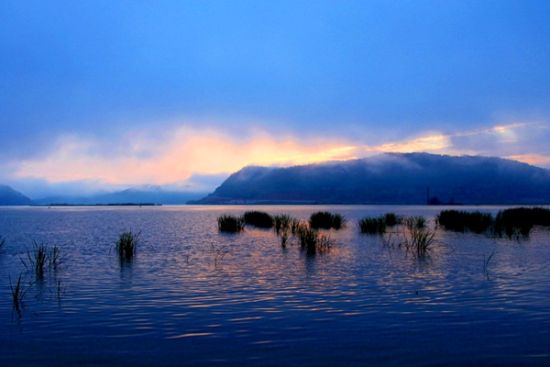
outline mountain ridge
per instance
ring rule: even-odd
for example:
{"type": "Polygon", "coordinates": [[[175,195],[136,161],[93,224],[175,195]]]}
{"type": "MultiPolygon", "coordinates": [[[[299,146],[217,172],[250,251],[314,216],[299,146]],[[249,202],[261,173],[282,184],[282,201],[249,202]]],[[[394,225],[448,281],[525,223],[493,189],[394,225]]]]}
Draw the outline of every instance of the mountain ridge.
{"type": "Polygon", "coordinates": [[[279,168],[272,167],[248,166],[232,174],[211,194],[192,203],[201,204],[307,203],[324,204],[417,204],[436,203],[489,204],[550,204],[550,170],[503,158],[479,156],[455,156],[424,153],[385,153],[377,156],[353,160],[328,162],[279,168]]]}
{"type": "Polygon", "coordinates": [[[32,204],[32,200],[29,197],[7,185],[0,185],[0,205],[28,205],[32,204]]]}

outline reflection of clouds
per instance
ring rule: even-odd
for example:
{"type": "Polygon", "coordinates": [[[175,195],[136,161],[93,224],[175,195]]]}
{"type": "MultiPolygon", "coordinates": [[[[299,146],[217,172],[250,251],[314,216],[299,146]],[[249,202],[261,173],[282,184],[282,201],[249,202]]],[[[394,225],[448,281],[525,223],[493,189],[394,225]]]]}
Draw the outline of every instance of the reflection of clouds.
{"type": "Polygon", "coordinates": [[[387,142],[376,145],[359,145],[333,137],[302,139],[289,135],[274,136],[264,132],[254,132],[244,137],[214,129],[191,129],[187,127],[178,127],[167,133],[159,135],[134,132],[122,137],[116,142],[71,135],[60,137],[52,151],[44,156],[14,163],[14,177],[19,178],[34,178],[45,179],[51,182],[90,181],[116,185],[131,184],[168,184],[181,182],[197,174],[224,174],[235,171],[247,165],[289,165],[314,163],[333,160],[346,160],[386,152],[427,152],[445,154],[476,154],[508,157],[532,164],[550,165],[550,152],[544,152],[549,131],[546,125],[539,123],[514,123],[497,125],[487,128],[446,134],[435,132],[393,142],[387,142]]]}

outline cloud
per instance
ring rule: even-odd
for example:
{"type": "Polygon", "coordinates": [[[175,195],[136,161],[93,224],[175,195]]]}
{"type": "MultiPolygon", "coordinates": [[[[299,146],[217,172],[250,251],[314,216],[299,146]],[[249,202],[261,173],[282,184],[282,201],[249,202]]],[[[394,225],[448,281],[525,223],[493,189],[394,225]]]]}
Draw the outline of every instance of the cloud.
{"type": "Polygon", "coordinates": [[[537,154],[533,153],[534,154],[523,154],[507,156],[506,158],[519,161],[533,165],[545,167],[550,167],[550,155],[537,154]]]}
{"type": "Polygon", "coordinates": [[[365,145],[334,137],[311,137],[306,139],[286,134],[274,135],[262,130],[252,130],[243,135],[218,128],[192,128],[188,126],[177,126],[165,131],[146,130],[136,131],[108,139],[70,134],[60,136],[51,152],[42,157],[12,162],[12,179],[38,179],[53,183],[84,181],[95,182],[104,185],[119,186],[145,184],[176,185],[185,186],[186,182],[192,186],[191,176],[203,175],[221,177],[248,165],[276,165],[280,166],[313,163],[332,160],[347,160],[385,152],[428,152],[444,154],[477,154],[507,157],[534,164],[550,165],[550,152],[536,151],[541,145],[534,137],[546,141],[548,128],[546,124],[515,123],[496,125],[483,129],[445,133],[435,131],[393,142],[382,142],[376,145],[365,145]]]}
{"type": "Polygon", "coordinates": [[[436,133],[431,135],[430,134],[411,139],[393,143],[387,143],[372,147],[369,147],[365,150],[375,152],[394,152],[398,153],[417,152],[421,151],[424,152],[441,152],[451,147],[450,136],[436,133]]]}
{"type": "Polygon", "coordinates": [[[164,139],[151,135],[146,132],[130,134],[108,144],[97,139],[68,135],[60,137],[53,152],[45,157],[20,161],[13,175],[18,178],[43,178],[51,182],[60,182],[86,180],[95,180],[113,185],[150,183],[155,184],[170,184],[183,181],[195,174],[207,175],[232,172],[250,164],[265,165],[278,165],[301,164],[333,160],[355,158],[355,148],[334,140],[316,138],[303,141],[290,136],[274,137],[262,132],[242,138],[219,130],[179,127],[167,134],[162,134],[164,139]],[[110,144],[116,144],[117,148],[113,149],[110,144]]]}

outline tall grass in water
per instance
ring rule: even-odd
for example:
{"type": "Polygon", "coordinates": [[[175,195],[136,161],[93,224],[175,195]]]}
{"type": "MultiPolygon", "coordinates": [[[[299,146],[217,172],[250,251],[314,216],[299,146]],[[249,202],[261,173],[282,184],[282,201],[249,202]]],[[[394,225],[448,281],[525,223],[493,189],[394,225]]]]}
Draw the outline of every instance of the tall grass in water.
{"type": "Polygon", "coordinates": [[[384,217],[376,217],[378,218],[370,217],[366,217],[359,220],[359,226],[361,233],[368,234],[381,234],[385,233],[386,229],[386,222],[384,217]]]}
{"type": "Polygon", "coordinates": [[[286,247],[287,242],[292,231],[292,225],[295,220],[288,215],[276,215],[274,218],[274,230],[277,236],[281,239],[281,243],[282,247],[286,247]]]}
{"type": "Polygon", "coordinates": [[[223,215],[218,218],[218,228],[220,232],[225,232],[234,233],[241,232],[244,228],[244,222],[242,218],[229,215],[223,215]]]}
{"type": "Polygon", "coordinates": [[[402,218],[398,216],[394,213],[386,213],[383,217],[385,224],[388,227],[392,227],[402,223],[402,218]]]}
{"type": "Polygon", "coordinates": [[[427,227],[425,219],[422,217],[409,217],[404,220],[405,225],[403,231],[403,243],[402,243],[407,250],[413,252],[418,257],[425,257],[435,242],[435,231],[427,227]]]}
{"type": "Polygon", "coordinates": [[[120,261],[124,260],[129,261],[133,259],[137,251],[139,233],[133,233],[132,231],[128,231],[120,234],[118,239],[116,243],[116,249],[118,253],[120,261]]]}
{"type": "Polygon", "coordinates": [[[250,225],[261,228],[272,228],[274,224],[274,220],[272,216],[267,213],[259,211],[248,211],[244,213],[243,218],[245,224],[250,225]]]}
{"type": "Polygon", "coordinates": [[[489,256],[483,255],[483,272],[485,275],[488,280],[489,278],[489,265],[491,261],[495,254],[495,253],[494,249],[489,256]]]}
{"type": "Polygon", "coordinates": [[[291,223],[293,219],[289,215],[283,214],[281,215],[276,215],[273,217],[273,221],[274,225],[273,227],[276,234],[279,235],[282,230],[286,228],[290,229],[291,223]]]}
{"type": "Polygon", "coordinates": [[[452,210],[445,210],[438,215],[437,222],[447,230],[460,231],[468,230],[476,233],[491,232],[498,236],[506,235],[510,238],[523,236],[528,237],[532,229],[535,225],[550,227],[550,210],[543,208],[529,208],[522,207],[518,208],[512,208],[499,211],[495,218],[490,214],[477,212],[468,212],[452,210]]]}
{"type": "Polygon", "coordinates": [[[519,208],[513,208],[500,211],[495,218],[494,229],[495,234],[500,236],[505,235],[509,237],[509,238],[522,236],[526,237],[529,236],[530,232],[535,225],[549,227],[550,225],[550,209],[540,208],[528,208],[523,207],[519,208]]]}
{"type": "Polygon", "coordinates": [[[424,217],[420,216],[410,216],[412,217],[407,217],[403,219],[403,223],[408,230],[416,228],[417,229],[421,229],[426,227],[426,220],[424,217]]]}
{"type": "Polygon", "coordinates": [[[51,249],[48,257],[48,261],[49,265],[54,271],[57,270],[61,262],[61,255],[60,248],[56,245],[54,245],[52,249],[51,249]]]}
{"type": "Polygon", "coordinates": [[[324,211],[320,211],[315,213],[311,214],[309,222],[311,228],[316,229],[330,229],[332,228],[337,230],[343,227],[345,223],[345,218],[341,215],[336,213],[332,213],[324,211]]]}
{"type": "Polygon", "coordinates": [[[25,292],[23,288],[22,279],[22,275],[20,274],[16,283],[13,285],[10,277],[10,287],[12,299],[12,303],[13,307],[19,315],[21,314],[21,310],[23,303],[23,299],[25,292]]]}
{"type": "Polygon", "coordinates": [[[300,228],[302,224],[300,220],[293,218],[292,217],[290,224],[290,226],[291,232],[293,236],[297,236],[300,228]]]}
{"type": "Polygon", "coordinates": [[[488,213],[483,213],[479,211],[470,212],[453,210],[442,210],[437,218],[437,221],[444,229],[452,231],[461,232],[470,231],[476,233],[481,233],[489,231],[492,227],[494,223],[494,220],[492,215],[488,213]]]}
{"type": "Polygon", "coordinates": [[[301,223],[296,230],[299,241],[302,249],[305,249],[308,255],[314,255],[319,252],[326,252],[330,250],[332,243],[330,237],[321,234],[316,230],[312,228],[305,223],[301,223]]]}
{"type": "Polygon", "coordinates": [[[23,263],[27,268],[31,268],[34,272],[37,279],[41,281],[44,277],[44,271],[46,267],[47,263],[48,255],[48,250],[46,246],[41,243],[33,242],[33,249],[27,252],[27,257],[28,263],[23,261],[23,263]]]}

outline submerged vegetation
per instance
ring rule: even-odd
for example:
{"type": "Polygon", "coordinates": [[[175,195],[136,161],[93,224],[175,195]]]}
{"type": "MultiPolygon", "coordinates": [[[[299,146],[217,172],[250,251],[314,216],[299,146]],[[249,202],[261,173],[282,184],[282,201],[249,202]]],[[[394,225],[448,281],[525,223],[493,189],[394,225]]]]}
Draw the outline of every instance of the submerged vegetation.
{"type": "Polygon", "coordinates": [[[132,260],[137,250],[138,243],[139,233],[133,233],[132,231],[128,231],[120,234],[118,239],[116,243],[116,249],[118,253],[120,261],[124,260],[128,261],[132,260]]]}
{"type": "Polygon", "coordinates": [[[387,225],[384,217],[367,217],[359,220],[359,226],[361,233],[368,234],[381,234],[385,233],[387,225]]]}
{"type": "Polygon", "coordinates": [[[276,215],[274,218],[274,230],[277,236],[281,239],[281,243],[282,247],[286,247],[286,245],[291,233],[294,233],[293,229],[294,223],[298,221],[288,215],[284,214],[282,215],[276,215]]]}
{"type": "Polygon", "coordinates": [[[280,235],[281,232],[285,230],[290,230],[291,228],[292,221],[294,220],[293,218],[286,214],[281,214],[283,215],[277,215],[273,218],[274,222],[274,230],[277,235],[280,235]]]}
{"type": "Polygon", "coordinates": [[[241,232],[244,228],[244,220],[240,217],[233,216],[229,215],[223,215],[218,218],[218,228],[220,232],[224,232],[235,233],[241,232]]]}
{"type": "Polygon", "coordinates": [[[460,232],[469,231],[476,233],[490,233],[498,236],[517,237],[528,237],[534,225],[550,227],[550,210],[545,208],[531,208],[521,207],[519,208],[512,208],[499,211],[495,218],[489,213],[459,211],[453,210],[445,210],[440,213],[437,218],[438,223],[446,230],[456,231],[460,232]]]}
{"type": "Polygon", "coordinates": [[[29,269],[33,270],[37,280],[42,280],[44,277],[44,272],[47,264],[48,254],[49,252],[47,247],[42,243],[33,242],[33,248],[27,252],[27,260],[26,262],[22,260],[24,265],[29,269]]]}
{"type": "Polygon", "coordinates": [[[14,310],[20,315],[21,315],[21,311],[23,304],[23,299],[25,292],[23,288],[22,279],[22,275],[20,274],[15,284],[12,284],[11,279],[10,280],[10,288],[12,300],[12,305],[14,310]]]}
{"type": "Polygon", "coordinates": [[[386,232],[387,227],[393,227],[397,225],[402,224],[403,220],[402,218],[397,216],[395,213],[387,213],[383,215],[378,217],[367,217],[360,219],[358,223],[361,233],[368,234],[382,234],[386,232]]]}
{"type": "Polygon", "coordinates": [[[345,224],[345,220],[343,216],[337,213],[333,213],[325,211],[318,211],[320,212],[313,213],[310,217],[309,221],[311,228],[316,229],[335,229],[337,230],[342,228],[345,224]]]}
{"type": "Polygon", "coordinates": [[[245,224],[254,226],[260,228],[272,228],[274,224],[274,218],[266,212],[256,211],[248,211],[244,213],[243,218],[245,224]]]}
{"type": "Polygon", "coordinates": [[[399,217],[394,213],[386,213],[383,218],[384,218],[385,225],[389,227],[392,227],[396,225],[401,224],[402,220],[403,219],[399,217]]]}
{"type": "Polygon", "coordinates": [[[305,249],[308,255],[313,255],[319,252],[323,253],[329,251],[332,244],[329,236],[321,234],[315,229],[306,223],[300,223],[297,228],[296,232],[302,249],[305,249]]]}
{"type": "Polygon", "coordinates": [[[492,228],[494,220],[492,215],[488,213],[483,213],[479,211],[470,212],[453,210],[445,210],[440,212],[437,218],[437,221],[444,229],[454,231],[461,232],[470,231],[476,233],[481,233],[489,231],[492,228]]]}
{"type": "Polygon", "coordinates": [[[405,224],[403,232],[403,241],[402,245],[409,251],[413,252],[418,257],[425,257],[435,242],[435,231],[427,226],[425,218],[421,217],[410,217],[405,219],[405,224]]]}
{"type": "Polygon", "coordinates": [[[550,209],[540,208],[522,208],[513,208],[500,211],[497,215],[494,221],[494,233],[500,236],[505,235],[509,237],[518,236],[528,236],[534,226],[541,226],[550,227],[550,209]]]}

